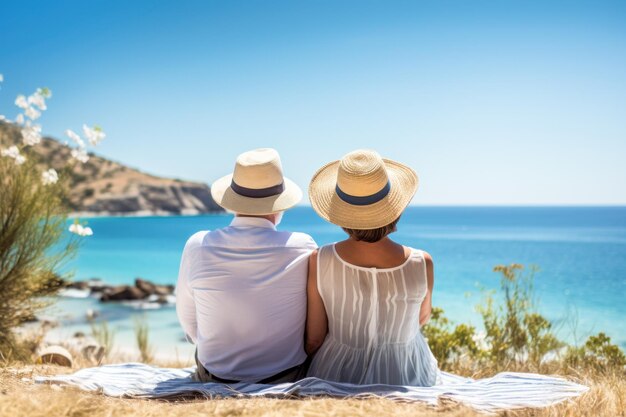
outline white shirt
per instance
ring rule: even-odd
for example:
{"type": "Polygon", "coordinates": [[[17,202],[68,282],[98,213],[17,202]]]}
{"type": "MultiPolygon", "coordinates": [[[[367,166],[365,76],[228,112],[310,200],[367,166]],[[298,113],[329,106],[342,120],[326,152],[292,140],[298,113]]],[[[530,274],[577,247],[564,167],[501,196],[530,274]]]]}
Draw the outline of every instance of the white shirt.
{"type": "Polygon", "coordinates": [[[306,315],[306,284],[308,269],[308,255],[317,247],[311,236],[301,233],[277,231],[273,223],[263,218],[249,217],[235,217],[228,228],[198,232],[187,241],[182,256],[176,292],[176,309],[179,320],[185,332],[197,346],[199,360],[209,372],[221,378],[249,382],[256,382],[302,363],[306,357],[303,344],[306,315]]]}

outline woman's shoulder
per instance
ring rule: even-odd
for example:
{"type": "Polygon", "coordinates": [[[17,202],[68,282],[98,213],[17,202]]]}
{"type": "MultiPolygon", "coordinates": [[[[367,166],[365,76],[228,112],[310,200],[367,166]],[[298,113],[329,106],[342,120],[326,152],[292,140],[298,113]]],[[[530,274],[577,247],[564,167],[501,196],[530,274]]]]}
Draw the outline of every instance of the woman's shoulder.
{"type": "Polygon", "coordinates": [[[310,253],[310,257],[311,261],[315,261],[318,257],[323,256],[325,256],[330,253],[334,250],[334,243],[330,243],[330,244],[323,245],[315,249],[310,253]]]}
{"type": "Polygon", "coordinates": [[[422,259],[428,264],[433,264],[433,259],[431,255],[426,251],[422,249],[419,249],[404,245],[405,251],[408,251],[410,255],[408,256],[412,257],[416,257],[420,259],[422,259]]]}
{"type": "Polygon", "coordinates": [[[427,251],[423,250],[418,250],[420,251],[422,256],[427,263],[433,263],[433,259],[431,255],[427,251]]]}
{"type": "Polygon", "coordinates": [[[330,243],[320,246],[317,250],[317,254],[318,256],[323,253],[327,253],[325,254],[331,253],[335,250],[334,247],[336,242],[332,242],[334,243],[330,243]]]}

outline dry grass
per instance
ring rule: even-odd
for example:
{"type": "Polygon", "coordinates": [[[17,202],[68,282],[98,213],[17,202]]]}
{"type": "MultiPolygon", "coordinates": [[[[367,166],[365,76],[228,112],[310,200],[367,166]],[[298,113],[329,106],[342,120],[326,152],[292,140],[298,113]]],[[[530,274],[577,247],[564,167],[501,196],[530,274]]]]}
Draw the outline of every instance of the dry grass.
{"type": "MultiPolygon", "coordinates": [[[[196,415],[211,416],[384,416],[431,416],[446,417],[479,415],[471,410],[446,400],[436,408],[414,403],[401,403],[383,399],[343,400],[326,398],[306,399],[219,399],[215,400],[199,399],[171,402],[152,400],[118,399],[56,386],[32,384],[32,376],[73,372],[69,369],[46,365],[10,366],[0,370],[0,416],[91,416],[192,416],[196,415]]],[[[577,379],[591,387],[591,391],[579,398],[553,407],[504,412],[501,416],[537,417],[575,416],[606,417],[626,416],[626,382],[622,376],[591,374],[581,375],[577,379]]]]}

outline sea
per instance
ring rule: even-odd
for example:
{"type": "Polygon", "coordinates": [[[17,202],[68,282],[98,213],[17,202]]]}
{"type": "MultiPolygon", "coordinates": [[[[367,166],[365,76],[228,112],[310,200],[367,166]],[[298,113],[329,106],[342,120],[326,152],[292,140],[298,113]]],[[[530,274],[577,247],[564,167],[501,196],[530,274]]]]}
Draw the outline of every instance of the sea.
{"type": "MultiPolygon", "coordinates": [[[[451,207],[411,207],[405,211],[392,238],[400,243],[429,252],[435,261],[434,305],[442,308],[452,323],[469,323],[481,329],[481,321],[475,307],[484,301],[485,291],[498,290],[501,276],[492,270],[496,265],[523,264],[528,272],[532,266],[538,268],[534,276],[535,301],[539,311],[552,321],[557,335],[568,342],[580,344],[591,334],[604,332],[626,350],[626,207],[451,207]]],[[[228,225],[232,217],[226,213],[193,216],[104,217],[84,218],[95,234],[85,239],[76,257],[66,265],[66,271],[72,272],[76,281],[97,278],[109,284],[131,284],[139,277],[163,284],[175,284],[182,250],[188,237],[197,231],[217,229],[228,225]]],[[[95,298],[58,297],[45,314],[61,324],[49,333],[49,339],[65,340],[77,332],[90,333],[91,326],[86,316],[88,310],[95,312],[99,321],[106,321],[115,335],[115,346],[128,353],[135,346],[134,329],[138,322],[148,324],[150,341],[157,356],[189,360],[193,354],[193,347],[185,341],[173,305],[156,308],[154,304],[125,304],[101,303],[95,298]]],[[[346,235],[341,229],[320,219],[310,207],[302,206],[286,212],[279,229],[309,233],[320,246],[344,239],[346,235]]]]}

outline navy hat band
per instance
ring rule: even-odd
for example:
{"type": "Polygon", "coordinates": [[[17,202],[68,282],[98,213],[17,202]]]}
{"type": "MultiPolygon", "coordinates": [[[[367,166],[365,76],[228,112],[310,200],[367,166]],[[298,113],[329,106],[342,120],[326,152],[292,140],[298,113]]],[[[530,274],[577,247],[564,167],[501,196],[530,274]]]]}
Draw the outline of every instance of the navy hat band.
{"type": "Polygon", "coordinates": [[[280,194],[285,190],[284,182],[274,186],[260,189],[256,189],[244,187],[237,184],[233,181],[231,181],[231,187],[235,193],[245,197],[254,198],[263,198],[275,196],[280,194]]]}
{"type": "Polygon", "coordinates": [[[346,193],[341,190],[337,184],[336,188],[336,192],[339,198],[344,201],[352,205],[362,206],[366,205],[370,205],[378,202],[385,198],[389,194],[391,187],[389,180],[387,183],[381,190],[374,194],[366,196],[354,196],[346,193]]]}

